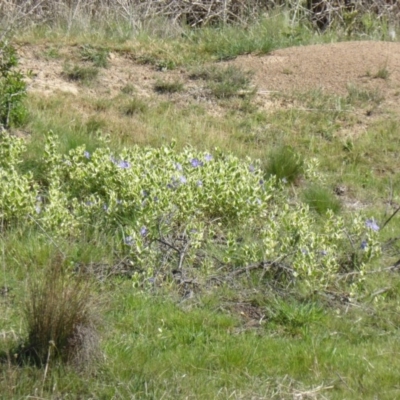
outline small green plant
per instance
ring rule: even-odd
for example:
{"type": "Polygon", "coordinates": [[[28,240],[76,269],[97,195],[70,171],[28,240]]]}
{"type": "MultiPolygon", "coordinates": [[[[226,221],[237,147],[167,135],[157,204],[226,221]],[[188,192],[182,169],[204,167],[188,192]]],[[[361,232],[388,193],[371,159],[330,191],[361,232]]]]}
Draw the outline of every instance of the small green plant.
{"type": "Polygon", "coordinates": [[[288,183],[292,183],[299,179],[303,171],[303,160],[301,156],[295,152],[293,148],[289,146],[284,146],[274,150],[269,156],[266,166],[265,170],[267,177],[274,176],[279,180],[288,183]]]}
{"type": "Polygon", "coordinates": [[[42,275],[31,280],[24,309],[27,326],[28,338],[17,354],[22,362],[32,362],[40,366],[44,366],[54,359],[59,359],[64,362],[72,363],[80,367],[88,366],[98,354],[97,315],[95,317],[90,288],[87,279],[77,276],[73,277],[69,275],[62,260],[55,260],[42,275]]]}
{"type": "Polygon", "coordinates": [[[75,65],[71,66],[67,65],[64,68],[64,74],[69,80],[76,81],[80,81],[84,83],[89,83],[97,78],[99,71],[98,67],[89,66],[85,66],[75,65]]]}
{"type": "Polygon", "coordinates": [[[19,71],[15,69],[19,63],[15,49],[7,42],[5,41],[0,43],[0,126],[7,128],[10,126],[17,126],[22,124],[25,120],[27,115],[27,111],[23,103],[26,96],[26,84],[24,80],[24,75],[19,71]]]}
{"type": "Polygon", "coordinates": [[[158,80],[154,85],[154,90],[158,93],[174,93],[181,92],[183,89],[183,83],[179,81],[168,81],[158,80]]]}
{"type": "Polygon", "coordinates": [[[108,61],[109,55],[109,50],[106,48],[96,48],[90,45],[83,45],[80,50],[81,59],[84,61],[88,61],[92,62],[95,67],[102,68],[107,68],[109,63],[108,61]]]}
{"type": "Polygon", "coordinates": [[[190,76],[191,79],[202,79],[207,81],[207,86],[215,97],[222,99],[240,96],[243,97],[248,97],[254,94],[255,90],[251,86],[251,79],[252,73],[248,71],[246,72],[235,66],[221,67],[213,66],[201,68],[192,72],[190,76]]]}
{"type": "Polygon", "coordinates": [[[140,99],[138,98],[135,98],[131,99],[126,103],[122,106],[122,113],[128,116],[131,116],[135,114],[142,113],[146,111],[148,107],[146,103],[140,99]]]}
{"type": "Polygon", "coordinates": [[[319,185],[315,184],[306,188],[303,194],[304,202],[309,205],[309,207],[321,215],[325,214],[330,210],[335,214],[339,212],[341,208],[341,204],[334,194],[327,189],[319,185]]]}

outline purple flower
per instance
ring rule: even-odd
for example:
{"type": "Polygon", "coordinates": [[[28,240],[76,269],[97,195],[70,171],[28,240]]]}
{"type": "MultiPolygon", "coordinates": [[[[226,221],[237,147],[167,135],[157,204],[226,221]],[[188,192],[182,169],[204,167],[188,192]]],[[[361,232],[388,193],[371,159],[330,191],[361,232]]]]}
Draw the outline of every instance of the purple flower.
{"type": "Polygon", "coordinates": [[[260,185],[263,185],[265,183],[263,179],[260,179],[259,182],[260,185]]]}
{"type": "Polygon", "coordinates": [[[365,249],[369,246],[368,245],[367,241],[363,240],[361,243],[360,248],[363,250],[367,250],[365,249]]]}
{"type": "Polygon", "coordinates": [[[149,192],[146,190],[142,190],[142,196],[144,197],[148,197],[149,196],[149,192]]]}
{"type": "Polygon", "coordinates": [[[250,164],[248,168],[249,172],[253,173],[255,170],[254,166],[251,164],[250,164]]]}
{"type": "Polygon", "coordinates": [[[183,184],[187,183],[187,181],[186,177],[182,175],[182,176],[179,177],[180,182],[183,184]]]}
{"type": "Polygon", "coordinates": [[[198,180],[196,184],[198,187],[202,187],[203,186],[203,182],[200,180],[198,180]]]}
{"type": "Polygon", "coordinates": [[[380,228],[379,227],[374,219],[367,219],[365,224],[367,228],[371,229],[376,232],[379,231],[380,228]]]}
{"type": "Polygon", "coordinates": [[[144,226],[143,226],[140,231],[140,233],[142,237],[146,237],[148,233],[148,229],[144,226]]]}
{"type": "Polygon", "coordinates": [[[203,166],[203,164],[199,159],[195,158],[194,158],[190,161],[192,166],[193,167],[195,168],[203,166]]]}
{"type": "Polygon", "coordinates": [[[308,254],[308,250],[306,249],[301,249],[302,254],[307,255],[308,254]]]}
{"type": "Polygon", "coordinates": [[[183,169],[181,164],[180,163],[176,163],[175,166],[178,171],[182,171],[183,169]]]}
{"type": "Polygon", "coordinates": [[[90,153],[88,151],[84,151],[84,157],[88,159],[90,159],[90,153]]]}
{"type": "Polygon", "coordinates": [[[321,256],[326,256],[327,255],[327,251],[325,250],[321,250],[320,253],[321,256]]]}
{"type": "Polygon", "coordinates": [[[205,157],[205,161],[208,162],[209,162],[213,160],[213,158],[211,154],[206,154],[205,157]]]}
{"type": "Polygon", "coordinates": [[[124,239],[124,243],[129,246],[132,246],[134,244],[134,240],[133,240],[132,236],[126,236],[124,239]]]}
{"type": "Polygon", "coordinates": [[[119,161],[117,165],[121,168],[124,169],[130,168],[130,163],[128,161],[122,160],[120,161],[119,161]]]}

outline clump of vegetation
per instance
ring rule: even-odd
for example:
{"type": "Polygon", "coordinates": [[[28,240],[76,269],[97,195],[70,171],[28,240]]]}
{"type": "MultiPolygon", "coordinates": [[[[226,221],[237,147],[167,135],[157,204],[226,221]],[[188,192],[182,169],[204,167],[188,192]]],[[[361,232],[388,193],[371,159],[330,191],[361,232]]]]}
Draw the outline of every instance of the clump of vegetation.
{"type": "Polygon", "coordinates": [[[331,191],[319,185],[315,184],[305,189],[303,193],[303,197],[306,204],[308,204],[310,208],[316,212],[321,215],[325,215],[329,210],[336,214],[340,211],[341,207],[340,202],[331,191]]]}
{"type": "Polygon", "coordinates": [[[369,104],[373,103],[374,105],[378,105],[385,99],[378,89],[367,89],[361,88],[355,85],[350,84],[347,88],[348,94],[347,99],[350,104],[369,104]]]}
{"type": "Polygon", "coordinates": [[[0,126],[7,128],[11,126],[17,126],[22,124],[26,120],[27,112],[23,102],[26,96],[26,84],[24,80],[24,75],[15,68],[18,66],[18,58],[14,47],[5,40],[0,42],[0,126]]]}
{"type": "Polygon", "coordinates": [[[303,171],[303,159],[292,147],[288,146],[284,146],[276,149],[272,151],[268,157],[268,160],[265,167],[265,172],[267,177],[274,176],[280,181],[287,183],[293,183],[297,181],[300,177],[303,171]]]}
{"type": "Polygon", "coordinates": [[[128,116],[131,116],[138,113],[142,113],[146,111],[148,107],[148,105],[142,100],[138,98],[133,98],[129,100],[129,101],[122,105],[122,113],[128,116]]]}
{"type": "Polygon", "coordinates": [[[98,77],[99,71],[98,67],[91,66],[87,66],[75,65],[71,66],[67,64],[64,68],[64,74],[67,79],[74,81],[79,81],[85,83],[89,83],[93,81],[98,77]]]}
{"type": "Polygon", "coordinates": [[[100,48],[96,48],[88,44],[82,46],[80,50],[81,59],[84,61],[90,61],[95,67],[100,68],[107,68],[109,63],[108,59],[109,57],[109,49],[101,47],[100,48]]]}
{"type": "Polygon", "coordinates": [[[252,73],[248,71],[246,72],[235,66],[220,67],[213,65],[211,66],[203,67],[193,71],[190,75],[190,79],[202,79],[206,81],[207,85],[213,96],[220,99],[226,99],[234,97],[248,97],[254,95],[255,89],[251,87],[251,79],[252,73]]]}
{"type": "Polygon", "coordinates": [[[95,313],[95,309],[88,280],[78,276],[71,276],[61,259],[56,260],[37,277],[31,277],[24,310],[27,327],[28,337],[18,354],[21,362],[30,361],[42,367],[54,360],[59,359],[64,362],[70,363],[80,368],[87,368],[99,355],[98,330],[98,317],[95,313]]]}
{"type": "Polygon", "coordinates": [[[157,80],[157,81],[154,85],[154,90],[158,93],[164,94],[167,93],[174,93],[181,92],[183,89],[183,83],[177,80],[173,81],[171,81],[157,80]]]}

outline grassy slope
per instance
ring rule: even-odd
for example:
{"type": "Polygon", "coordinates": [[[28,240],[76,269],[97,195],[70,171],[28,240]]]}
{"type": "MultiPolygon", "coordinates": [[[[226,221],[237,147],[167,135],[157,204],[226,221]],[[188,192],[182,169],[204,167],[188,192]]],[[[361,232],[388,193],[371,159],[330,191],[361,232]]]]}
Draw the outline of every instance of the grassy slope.
{"type": "MultiPolygon", "coordinates": [[[[369,275],[364,283],[372,291],[388,288],[383,298],[368,297],[355,306],[318,296],[313,299],[288,294],[282,299],[244,280],[239,291],[223,287],[183,301],[174,286],[147,293],[132,288],[130,279],[111,279],[97,289],[103,300],[104,324],[102,328],[104,359],[91,375],[80,375],[66,367],[53,365],[47,375],[40,369],[2,364],[0,370],[1,398],[72,398],[175,398],[205,399],[210,398],[292,398],[303,393],[305,398],[369,398],[392,399],[400,396],[398,382],[400,362],[397,356],[398,341],[400,281],[396,273],[369,275]],[[232,311],[231,303],[255,303],[264,313],[263,323],[258,328],[249,328],[239,312],[232,311]]],[[[343,183],[351,187],[353,199],[367,203],[370,212],[384,219],[384,199],[397,200],[400,181],[398,173],[382,176],[372,171],[398,170],[395,144],[399,129],[397,118],[382,118],[351,143],[344,143],[334,135],[342,124],[356,124],[349,113],[306,112],[289,110],[273,111],[268,116],[269,130],[264,129],[266,117],[247,101],[235,99],[223,101],[224,115],[210,116],[206,110],[196,107],[178,107],[154,98],[150,106],[139,107],[139,112],[128,118],[121,111],[130,97],[122,94],[111,103],[99,98],[106,116],[89,124],[77,109],[96,109],[93,99],[78,98],[80,107],[71,107],[76,100],[59,94],[48,98],[31,95],[28,104],[31,116],[26,128],[33,132],[28,154],[31,169],[42,152],[41,139],[44,130],[53,129],[63,138],[66,150],[84,142],[91,149],[97,146],[94,131],[98,128],[113,135],[113,145],[139,143],[157,146],[175,137],[179,148],[189,144],[202,148],[221,147],[242,156],[248,156],[267,162],[269,151],[279,143],[291,144],[302,154],[319,158],[322,171],[326,174],[327,188],[343,183]]],[[[326,36],[316,37],[307,29],[291,30],[282,22],[252,27],[250,33],[237,28],[218,31],[206,30],[187,36],[162,38],[144,34],[136,38],[107,37],[95,32],[71,34],[42,30],[21,35],[18,40],[25,42],[80,44],[89,43],[140,55],[141,61],[175,67],[189,68],[204,61],[216,60],[252,51],[266,52],[273,48],[333,39],[326,36]]],[[[2,234],[0,285],[12,287],[12,293],[0,296],[0,350],[9,350],[25,334],[21,312],[27,277],[43,266],[56,251],[52,244],[16,234],[12,237],[2,234]]],[[[97,242],[85,247],[76,245],[67,251],[82,262],[112,262],[112,237],[100,237],[97,242]]],[[[335,100],[317,93],[317,101],[328,109],[335,100]]],[[[397,226],[393,222],[382,236],[399,236],[397,226]]],[[[302,97],[305,105],[315,104],[316,95],[312,93],[302,97]]],[[[300,195],[301,186],[294,189],[294,197],[300,195]]],[[[347,98],[348,107],[357,106],[347,98]]]]}

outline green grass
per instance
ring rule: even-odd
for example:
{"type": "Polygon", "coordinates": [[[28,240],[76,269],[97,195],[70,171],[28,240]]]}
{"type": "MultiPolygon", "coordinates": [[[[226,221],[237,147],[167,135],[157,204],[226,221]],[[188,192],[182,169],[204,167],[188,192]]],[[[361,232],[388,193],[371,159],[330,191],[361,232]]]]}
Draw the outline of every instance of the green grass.
{"type": "Polygon", "coordinates": [[[340,201],[334,196],[333,192],[319,185],[314,185],[305,189],[303,193],[303,197],[306,204],[308,204],[311,209],[315,210],[318,214],[322,215],[326,214],[329,210],[334,213],[338,213],[341,208],[340,201]]]}
{"type": "Polygon", "coordinates": [[[93,81],[98,77],[99,71],[98,67],[90,66],[85,66],[75,65],[71,66],[67,64],[64,69],[64,76],[69,80],[74,81],[78,81],[87,84],[93,81]]]}

